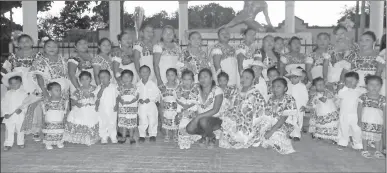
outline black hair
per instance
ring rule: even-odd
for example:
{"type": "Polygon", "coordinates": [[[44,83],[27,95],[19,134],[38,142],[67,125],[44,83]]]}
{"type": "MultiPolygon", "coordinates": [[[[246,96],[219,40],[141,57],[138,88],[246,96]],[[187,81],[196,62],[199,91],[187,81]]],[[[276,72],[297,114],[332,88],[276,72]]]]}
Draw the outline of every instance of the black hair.
{"type": "Polygon", "coordinates": [[[278,41],[279,40],[283,40],[281,41],[285,40],[281,37],[279,36],[275,36],[277,37],[274,37],[274,42],[278,41]]]}
{"type": "Polygon", "coordinates": [[[100,70],[98,74],[98,77],[100,77],[100,75],[104,73],[109,75],[110,76],[111,76],[111,72],[110,74],[109,70],[108,70],[102,69],[104,70],[100,70]]]}
{"type": "Polygon", "coordinates": [[[153,26],[151,24],[147,23],[142,23],[141,28],[140,26],[140,31],[144,31],[145,28],[149,27],[153,29],[153,26]]]}
{"type": "Polygon", "coordinates": [[[359,80],[359,74],[356,72],[352,72],[354,71],[350,72],[349,72],[345,74],[345,78],[349,78],[352,77],[356,79],[357,80],[359,80]]]}
{"type": "Polygon", "coordinates": [[[144,65],[139,68],[140,72],[143,68],[147,68],[151,73],[151,70],[149,66],[145,65],[144,65]]]}
{"type": "Polygon", "coordinates": [[[241,34],[245,35],[249,32],[248,31],[252,30],[252,31],[256,32],[256,30],[252,28],[249,27],[247,28],[243,30],[242,30],[241,34]]]}
{"type": "Polygon", "coordinates": [[[51,39],[49,39],[45,41],[44,40],[43,47],[47,47],[45,46],[50,42],[58,43],[56,41],[50,38],[51,39]]]}
{"type": "Polygon", "coordinates": [[[273,83],[280,82],[284,85],[285,89],[286,87],[285,92],[286,92],[288,88],[288,84],[286,80],[286,79],[283,78],[283,77],[279,77],[275,79],[272,81],[273,86],[275,84],[273,83]]]}
{"type": "Polygon", "coordinates": [[[376,36],[374,32],[372,31],[367,31],[363,33],[362,36],[366,35],[370,36],[373,40],[375,43],[376,39],[376,36]]]}
{"type": "Polygon", "coordinates": [[[130,70],[124,70],[121,72],[121,76],[125,75],[123,74],[128,74],[133,77],[134,75],[132,71],[130,70]]]}
{"type": "Polygon", "coordinates": [[[92,78],[92,74],[90,72],[86,71],[82,71],[79,75],[79,79],[80,79],[84,76],[86,76],[90,78],[91,79],[92,78]]]}
{"type": "Polygon", "coordinates": [[[188,38],[189,39],[190,39],[192,35],[197,34],[201,36],[200,32],[196,31],[193,31],[189,33],[188,38]]]}
{"type": "Polygon", "coordinates": [[[315,86],[316,86],[317,82],[321,82],[320,81],[324,82],[324,79],[322,77],[318,77],[314,79],[313,78],[312,85],[315,86]]]}
{"type": "Polygon", "coordinates": [[[82,36],[78,38],[77,38],[75,42],[75,46],[76,45],[82,40],[85,40],[87,43],[88,41],[87,37],[83,36],[82,36]]]}
{"type": "Polygon", "coordinates": [[[121,33],[117,35],[117,40],[120,41],[121,41],[122,37],[126,34],[128,34],[129,36],[130,32],[126,31],[121,31],[121,33]]]}
{"type": "Polygon", "coordinates": [[[280,74],[279,70],[275,67],[274,66],[267,69],[267,73],[268,75],[271,71],[275,71],[279,74],[280,74]]]}
{"type": "MultiPolygon", "coordinates": [[[[213,76],[212,71],[208,68],[204,68],[200,70],[198,74],[198,78],[200,78],[200,77],[203,73],[207,73],[211,78],[213,76]]],[[[215,81],[213,79],[212,82],[211,88],[215,87],[216,85],[215,81]]],[[[201,91],[203,89],[201,85],[200,86],[201,91]]]]}
{"type": "Polygon", "coordinates": [[[381,50],[386,49],[386,34],[384,34],[381,39],[380,47],[380,51],[383,51],[381,50]]]}
{"type": "Polygon", "coordinates": [[[105,37],[101,39],[98,41],[98,47],[99,45],[97,52],[98,54],[101,53],[101,49],[99,48],[102,44],[104,41],[108,41],[112,47],[112,43],[111,40],[105,37]]]}
{"type": "Polygon", "coordinates": [[[220,32],[223,30],[227,30],[225,29],[227,28],[224,27],[220,28],[217,32],[218,38],[220,34],[220,32]]]}
{"type": "Polygon", "coordinates": [[[22,84],[22,77],[20,76],[14,76],[8,79],[8,83],[11,83],[12,80],[17,80],[21,82],[22,84]]]}
{"type": "Polygon", "coordinates": [[[21,35],[17,37],[17,42],[20,42],[22,38],[27,38],[31,40],[33,43],[33,40],[31,36],[27,34],[21,34],[21,35]]]}
{"type": "Polygon", "coordinates": [[[182,71],[181,78],[184,78],[184,76],[189,76],[193,79],[191,80],[194,80],[194,73],[190,70],[186,69],[182,71]]]}
{"type": "Polygon", "coordinates": [[[46,85],[48,86],[46,86],[48,91],[51,91],[53,87],[57,86],[60,87],[62,86],[57,82],[51,82],[46,85]]]}
{"type": "Polygon", "coordinates": [[[305,68],[303,68],[299,66],[298,65],[297,69],[301,69],[303,73],[306,73],[306,70],[303,69],[305,68]]]}
{"type": "Polygon", "coordinates": [[[253,69],[252,68],[248,68],[244,70],[243,69],[243,73],[247,72],[245,73],[249,73],[253,76],[253,80],[255,78],[255,74],[253,69]]]}
{"type": "Polygon", "coordinates": [[[295,36],[291,37],[291,38],[288,43],[289,47],[292,43],[292,42],[296,40],[301,41],[301,39],[299,37],[295,36]]]}
{"type": "Polygon", "coordinates": [[[166,70],[166,74],[168,74],[168,72],[173,72],[177,77],[177,69],[175,68],[169,68],[166,70]]]}
{"type": "Polygon", "coordinates": [[[227,80],[228,81],[229,80],[229,76],[226,72],[222,71],[217,75],[217,77],[218,81],[221,77],[225,77],[227,80]]]}
{"type": "MultiPolygon", "coordinates": [[[[265,56],[267,56],[263,46],[265,44],[263,44],[266,39],[270,37],[274,37],[273,36],[269,34],[267,35],[264,37],[263,36],[262,42],[262,46],[260,50],[256,50],[259,51],[260,51],[262,56],[262,62],[264,62],[264,59],[268,57],[265,56]]],[[[274,55],[276,56],[277,60],[277,67],[281,66],[280,65],[280,61],[281,63],[280,58],[281,57],[280,53],[279,53],[274,50],[274,46],[272,50],[274,55]]]]}
{"type": "Polygon", "coordinates": [[[175,28],[173,26],[169,25],[165,25],[162,29],[162,31],[160,41],[163,42],[164,40],[162,37],[163,32],[164,34],[165,29],[171,29],[173,32],[174,38],[172,40],[173,43],[175,43],[177,39],[176,33],[175,32],[175,28]]]}
{"type": "Polygon", "coordinates": [[[333,30],[333,34],[337,34],[337,31],[341,29],[346,30],[344,31],[348,31],[348,29],[344,26],[340,24],[336,26],[333,30]]]}
{"type": "Polygon", "coordinates": [[[381,85],[383,85],[383,81],[381,77],[376,75],[367,75],[365,78],[365,84],[367,84],[371,81],[374,80],[378,81],[381,85]]]}

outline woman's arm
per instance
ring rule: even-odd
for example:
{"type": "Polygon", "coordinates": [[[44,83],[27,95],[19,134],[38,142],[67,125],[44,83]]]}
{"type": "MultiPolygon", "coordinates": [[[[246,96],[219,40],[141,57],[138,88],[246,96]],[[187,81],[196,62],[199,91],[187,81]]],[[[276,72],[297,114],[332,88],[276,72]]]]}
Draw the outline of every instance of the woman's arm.
{"type": "Polygon", "coordinates": [[[101,66],[97,65],[93,65],[93,69],[95,81],[97,85],[101,85],[99,84],[101,83],[98,76],[99,74],[100,69],[101,71],[101,66]]]}
{"type": "Polygon", "coordinates": [[[265,134],[265,138],[268,139],[273,135],[273,133],[279,129],[284,124],[288,117],[286,116],[281,116],[280,118],[274,126],[272,126],[272,128],[265,134]]]}
{"type": "Polygon", "coordinates": [[[280,75],[281,77],[285,75],[286,70],[285,69],[286,64],[282,63],[284,62],[279,62],[279,67],[280,75]]]}
{"type": "Polygon", "coordinates": [[[242,75],[243,69],[243,62],[246,57],[241,53],[240,52],[237,56],[238,68],[239,74],[242,75]]]}
{"type": "Polygon", "coordinates": [[[386,64],[378,63],[377,68],[375,74],[376,75],[380,77],[382,73],[386,66],[386,64]]]}
{"type": "Polygon", "coordinates": [[[308,81],[312,81],[313,79],[312,75],[311,70],[313,66],[313,64],[307,63],[305,63],[305,68],[307,75],[307,77],[308,81]]]}
{"type": "Polygon", "coordinates": [[[329,63],[329,59],[324,59],[323,62],[323,78],[326,83],[328,80],[328,73],[329,63]]]}
{"type": "Polygon", "coordinates": [[[157,85],[159,86],[163,84],[160,73],[159,62],[160,64],[161,53],[154,53],[153,56],[153,61],[154,71],[157,81],[157,85]]]}
{"type": "Polygon", "coordinates": [[[358,121],[358,126],[361,127],[362,117],[362,112],[363,108],[362,103],[358,103],[357,111],[358,121]]]}
{"type": "Polygon", "coordinates": [[[112,69],[114,74],[113,74],[117,82],[120,82],[119,74],[120,74],[119,68],[120,64],[119,62],[115,61],[112,62],[113,69],[112,69]]]}
{"type": "Polygon", "coordinates": [[[205,112],[200,114],[197,116],[198,118],[205,117],[210,117],[218,113],[221,107],[223,100],[223,94],[218,94],[220,95],[215,96],[215,100],[214,103],[213,108],[205,112]]]}
{"type": "Polygon", "coordinates": [[[213,58],[214,67],[216,72],[218,72],[219,69],[221,69],[221,64],[220,66],[221,60],[221,55],[214,55],[213,58]]]}
{"type": "Polygon", "coordinates": [[[76,89],[80,88],[80,87],[77,77],[75,76],[77,68],[77,64],[76,64],[72,62],[68,62],[68,75],[71,82],[74,86],[76,89]]]}
{"type": "Polygon", "coordinates": [[[42,91],[44,97],[48,98],[49,96],[49,94],[46,88],[43,77],[41,75],[37,74],[36,76],[37,80],[37,82],[42,91]]]}
{"type": "Polygon", "coordinates": [[[134,64],[137,71],[137,74],[140,74],[140,69],[139,71],[140,67],[140,62],[141,56],[141,52],[137,51],[139,50],[134,49],[134,64]]]}

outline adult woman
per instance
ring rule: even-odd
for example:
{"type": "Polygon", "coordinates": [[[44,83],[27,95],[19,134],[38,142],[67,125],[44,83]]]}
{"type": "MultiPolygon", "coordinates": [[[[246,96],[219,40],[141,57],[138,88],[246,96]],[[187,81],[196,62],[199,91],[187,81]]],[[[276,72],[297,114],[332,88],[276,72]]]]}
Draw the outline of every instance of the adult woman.
{"type": "MultiPolygon", "coordinates": [[[[80,88],[80,83],[79,85],[78,77],[81,71],[87,71],[93,74],[92,60],[92,56],[88,51],[88,42],[86,38],[82,37],[78,39],[77,39],[75,43],[75,47],[76,51],[75,53],[71,55],[68,61],[68,76],[72,84],[70,87],[70,91],[71,93],[80,88]]],[[[92,84],[96,85],[95,84],[95,81],[93,75],[92,77],[92,84]]]]}
{"type": "Polygon", "coordinates": [[[134,35],[130,32],[126,31],[124,31],[119,34],[120,35],[116,35],[120,45],[120,48],[117,48],[112,51],[111,56],[113,61],[112,65],[113,67],[114,76],[119,83],[120,79],[119,79],[122,70],[131,70],[133,73],[133,79],[131,83],[136,84],[138,80],[138,76],[137,71],[135,67],[133,53],[133,48],[132,50],[134,39],[134,35]]]}
{"type": "MultiPolygon", "coordinates": [[[[145,25],[143,24],[140,29],[141,36],[139,41],[135,42],[134,47],[133,45],[134,55],[134,64],[137,72],[139,75],[139,70],[141,66],[146,65],[151,69],[155,69],[153,67],[153,50],[152,52],[153,46],[153,42],[152,42],[154,35],[154,30],[152,26],[150,25],[145,25]]],[[[151,73],[149,79],[155,82],[156,82],[155,74],[153,70],[151,70],[151,73]]]]}
{"type": "Polygon", "coordinates": [[[316,78],[318,77],[322,77],[325,81],[327,81],[328,75],[328,68],[323,68],[324,60],[325,59],[331,59],[329,58],[332,54],[332,48],[330,45],[330,36],[328,33],[322,32],[317,35],[317,46],[313,51],[313,52],[308,55],[305,61],[305,69],[307,73],[308,80],[311,81],[316,78]]]}
{"type": "Polygon", "coordinates": [[[293,36],[289,41],[288,45],[289,43],[290,52],[285,54],[282,58],[281,56],[280,71],[280,75],[283,76],[287,73],[291,72],[290,71],[290,69],[293,69],[299,67],[305,69],[305,62],[306,56],[302,53],[300,53],[301,47],[301,41],[299,37],[293,36]]]}
{"type": "Polygon", "coordinates": [[[219,117],[219,111],[222,105],[223,99],[223,93],[222,89],[216,86],[212,76],[213,75],[210,69],[204,67],[199,73],[200,90],[198,99],[198,115],[187,125],[186,129],[188,134],[193,134],[201,135],[205,140],[206,144],[211,148],[215,145],[215,136],[214,131],[220,129],[222,121],[219,117]]]}
{"type": "Polygon", "coordinates": [[[260,132],[261,136],[261,143],[264,148],[271,147],[275,150],[281,154],[289,154],[295,152],[292,145],[289,135],[293,130],[294,126],[293,126],[297,121],[296,115],[297,111],[296,103],[293,97],[286,94],[287,88],[287,83],[286,79],[282,78],[278,78],[273,81],[273,95],[269,99],[266,105],[265,115],[260,117],[256,122],[259,122],[256,129],[260,132]]]}
{"type": "Polygon", "coordinates": [[[243,148],[247,148],[253,145],[259,146],[259,135],[254,126],[257,122],[256,120],[264,113],[265,105],[265,100],[258,90],[254,86],[253,81],[255,77],[253,69],[245,69],[242,74],[242,85],[240,89],[234,97],[231,108],[224,114],[222,126],[223,132],[219,142],[219,146],[223,148],[233,148],[238,149],[243,148]]]}
{"type": "MultiPolygon", "coordinates": [[[[274,51],[274,37],[271,35],[267,35],[263,38],[262,43],[262,48],[258,51],[256,52],[257,60],[261,61],[267,68],[276,67],[278,68],[279,66],[280,54],[274,51]]],[[[267,71],[263,70],[262,73],[263,76],[266,81],[268,81],[269,80],[267,76],[267,71]]]]}
{"type": "Polygon", "coordinates": [[[201,69],[210,67],[210,62],[207,57],[207,53],[201,48],[202,39],[200,33],[196,31],[192,32],[188,35],[189,42],[188,47],[188,48],[184,50],[183,51],[182,56],[180,56],[179,61],[180,71],[184,71],[182,70],[187,69],[194,73],[195,83],[199,82],[198,81],[198,74],[201,69]]]}
{"type": "Polygon", "coordinates": [[[287,52],[286,49],[285,45],[284,44],[284,39],[281,37],[278,36],[274,37],[274,51],[279,54],[282,55],[283,55],[287,52]]]}
{"type": "Polygon", "coordinates": [[[179,46],[176,42],[176,39],[175,30],[172,26],[168,25],[164,27],[162,31],[161,42],[157,43],[153,48],[153,64],[155,75],[157,79],[157,83],[159,87],[160,86],[167,82],[166,75],[166,71],[170,68],[176,68],[177,63],[179,57],[181,53],[181,50],[179,46]]]}
{"type": "MultiPolygon", "coordinates": [[[[110,51],[112,50],[112,45],[111,41],[107,38],[103,38],[99,40],[98,45],[98,55],[92,60],[92,64],[94,73],[94,76],[98,76],[100,70],[109,70],[111,74],[113,74],[112,67],[112,59],[110,55],[110,51]]],[[[98,85],[101,83],[98,77],[96,77],[95,80],[96,84],[98,85]]],[[[114,77],[112,81],[115,82],[114,77]]]]}
{"type": "Polygon", "coordinates": [[[380,92],[382,93],[380,94],[385,96],[385,90],[386,76],[385,72],[386,58],[386,51],[385,53],[386,45],[386,35],[385,33],[382,37],[380,45],[380,51],[379,55],[376,60],[378,63],[377,71],[376,71],[375,75],[380,76],[381,76],[383,80],[383,84],[380,92]]]}
{"type": "MultiPolygon", "coordinates": [[[[358,86],[362,86],[365,87],[365,77],[368,75],[374,75],[376,71],[383,71],[381,70],[377,70],[378,64],[376,60],[377,56],[379,55],[379,51],[374,49],[376,38],[375,34],[371,31],[366,31],[368,32],[363,33],[360,39],[359,43],[360,47],[360,51],[359,52],[354,54],[354,56],[350,59],[351,65],[351,69],[359,74],[359,81],[358,86]]],[[[347,72],[344,69],[343,73],[347,72]]]]}
{"type": "Polygon", "coordinates": [[[243,34],[244,42],[237,46],[236,52],[238,63],[239,76],[240,75],[242,75],[243,70],[247,68],[251,65],[254,60],[254,58],[253,56],[258,48],[258,46],[255,41],[255,39],[256,31],[250,28],[248,28],[244,30],[242,34],[243,34]]]}
{"type": "Polygon", "coordinates": [[[238,71],[238,63],[236,57],[236,53],[235,49],[231,46],[229,45],[230,35],[229,31],[227,29],[223,28],[218,31],[218,37],[219,43],[217,43],[211,51],[212,61],[215,71],[217,74],[221,71],[222,71],[226,72],[229,76],[229,81],[228,85],[232,86],[233,85],[239,85],[239,79],[240,77],[238,71]]]}

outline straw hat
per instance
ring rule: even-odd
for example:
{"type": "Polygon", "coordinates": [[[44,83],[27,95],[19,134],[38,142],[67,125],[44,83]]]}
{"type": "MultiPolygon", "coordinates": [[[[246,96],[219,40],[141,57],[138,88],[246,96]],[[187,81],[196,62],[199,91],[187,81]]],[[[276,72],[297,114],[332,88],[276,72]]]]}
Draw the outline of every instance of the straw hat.
{"type": "Polygon", "coordinates": [[[303,74],[302,69],[294,68],[296,69],[292,69],[291,68],[290,73],[286,74],[286,78],[287,76],[288,78],[294,76],[302,77],[303,74]]]}
{"type": "Polygon", "coordinates": [[[9,87],[9,82],[8,82],[10,78],[17,76],[23,77],[22,76],[22,72],[11,72],[6,74],[5,74],[2,79],[2,83],[7,87],[9,87]]]}

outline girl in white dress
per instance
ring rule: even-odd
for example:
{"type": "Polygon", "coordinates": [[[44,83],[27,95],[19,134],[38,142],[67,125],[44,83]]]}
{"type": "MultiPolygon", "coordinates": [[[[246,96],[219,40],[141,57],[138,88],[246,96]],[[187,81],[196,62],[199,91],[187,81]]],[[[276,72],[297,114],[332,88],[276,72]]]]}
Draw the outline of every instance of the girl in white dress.
{"type": "Polygon", "coordinates": [[[290,70],[295,68],[300,67],[303,69],[305,69],[305,64],[306,56],[302,53],[300,53],[301,49],[301,41],[299,37],[293,36],[289,41],[290,52],[281,57],[280,69],[280,73],[282,77],[283,76],[290,72],[290,70]]]}
{"type": "Polygon", "coordinates": [[[226,72],[229,76],[229,81],[228,85],[234,85],[239,86],[240,82],[239,83],[240,77],[238,69],[238,64],[236,56],[236,52],[234,48],[233,47],[229,45],[230,38],[230,34],[228,30],[224,28],[223,28],[218,31],[218,35],[219,43],[217,43],[211,51],[212,63],[215,70],[216,74],[219,74],[221,70],[222,71],[226,72]]]}
{"type": "Polygon", "coordinates": [[[123,136],[119,137],[118,142],[122,144],[126,142],[126,134],[127,130],[129,130],[130,136],[130,144],[132,144],[136,143],[134,136],[135,129],[137,128],[138,120],[138,104],[137,102],[139,98],[139,95],[136,86],[131,83],[133,79],[133,72],[129,70],[123,70],[121,73],[121,80],[123,85],[118,87],[119,96],[118,119],[118,127],[120,128],[120,132],[123,136]]]}
{"type": "Polygon", "coordinates": [[[164,27],[163,26],[161,42],[157,43],[153,48],[154,58],[154,65],[153,63],[154,70],[157,80],[157,85],[160,86],[167,82],[166,72],[169,68],[173,68],[177,69],[177,63],[179,58],[181,54],[181,50],[179,46],[176,42],[176,37],[175,30],[172,26],[168,25],[164,27]]]}
{"type": "Polygon", "coordinates": [[[186,128],[188,123],[198,115],[197,113],[198,107],[197,108],[199,91],[199,86],[194,84],[194,73],[188,70],[184,70],[182,73],[182,84],[177,88],[176,93],[178,105],[178,110],[177,123],[179,127],[178,138],[178,144],[181,149],[186,149],[190,148],[191,144],[200,139],[202,137],[199,135],[194,135],[188,134],[186,128]]]}
{"type": "Polygon", "coordinates": [[[177,111],[178,105],[176,99],[176,91],[178,87],[177,74],[177,70],[173,68],[171,68],[166,71],[167,82],[163,85],[159,87],[161,92],[162,98],[162,103],[163,114],[162,127],[165,131],[165,135],[164,142],[169,142],[170,138],[170,134],[171,136],[176,143],[178,139],[177,134],[178,125],[175,121],[177,115],[177,111]]]}
{"type": "Polygon", "coordinates": [[[117,36],[117,37],[120,44],[120,48],[113,49],[111,55],[113,63],[112,63],[114,75],[116,80],[120,83],[120,79],[121,71],[124,70],[131,70],[134,74],[132,84],[136,84],[139,79],[137,71],[135,67],[133,53],[133,43],[135,39],[134,34],[130,32],[124,31],[117,36]]]}
{"type": "Polygon", "coordinates": [[[79,75],[81,87],[71,95],[71,103],[74,105],[67,118],[67,122],[65,126],[65,132],[64,130],[63,140],[68,142],[80,144],[84,144],[89,146],[96,143],[99,139],[99,132],[98,134],[99,126],[99,118],[97,113],[95,109],[96,95],[96,86],[91,85],[92,77],[91,72],[84,71],[79,75]]]}
{"type": "MultiPolygon", "coordinates": [[[[112,74],[113,74],[112,65],[112,59],[110,55],[110,53],[112,49],[112,45],[111,41],[107,38],[103,38],[99,40],[98,45],[98,52],[97,50],[98,55],[92,60],[92,64],[94,73],[94,76],[98,76],[100,70],[107,70],[112,74]]],[[[95,78],[95,81],[98,86],[101,83],[99,79],[100,78],[95,78]]],[[[112,78],[112,82],[115,83],[115,78],[112,78]]]]}
{"type": "Polygon", "coordinates": [[[153,42],[152,42],[154,35],[154,28],[150,25],[142,25],[140,29],[140,32],[141,36],[139,41],[135,42],[133,47],[134,53],[134,63],[138,74],[139,74],[139,70],[141,66],[146,65],[152,69],[151,71],[150,80],[156,82],[156,79],[153,68],[153,42]]]}
{"type": "Polygon", "coordinates": [[[50,150],[54,147],[51,145],[56,145],[59,149],[64,147],[63,143],[64,123],[65,114],[67,114],[67,110],[68,104],[67,100],[64,99],[61,94],[61,85],[56,82],[52,82],[47,85],[47,89],[50,94],[50,97],[46,99],[43,103],[43,117],[45,123],[42,131],[44,135],[43,143],[46,145],[46,149],[50,150]]]}
{"type": "Polygon", "coordinates": [[[255,40],[256,32],[256,31],[250,28],[248,28],[243,31],[244,42],[237,46],[236,52],[238,63],[239,76],[240,75],[241,75],[244,69],[249,68],[252,63],[253,63],[254,59],[254,57],[253,56],[258,49],[258,45],[255,40]]]}
{"type": "Polygon", "coordinates": [[[77,76],[79,76],[82,71],[87,71],[92,74],[91,83],[93,85],[95,85],[95,81],[93,75],[93,70],[92,63],[93,57],[88,51],[88,42],[86,38],[81,37],[75,42],[75,46],[76,52],[73,53],[70,57],[68,61],[68,76],[72,84],[70,87],[70,92],[73,93],[77,90],[79,90],[80,86],[77,76]]]}
{"type": "Polygon", "coordinates": [[[372,157],[368,150],[368,142],[370,141],[375,142],[375,146],[376,150],[374,154],[375,158],[384,158],[384,155],[380,152],[382,151],[381,144],[382,135],[383,127],[385,120],[386,108],[385,110],[386,102],[386,97],[379,94],[382,84],[382,80],[379,76],[371,75],[366,77],[366,81],[365,81],[368,93],[363,94],[359,97],[358,112],[358,124],[361,128],[362,132],[363,147],[362,156],[368,158],[372,157]]]}

